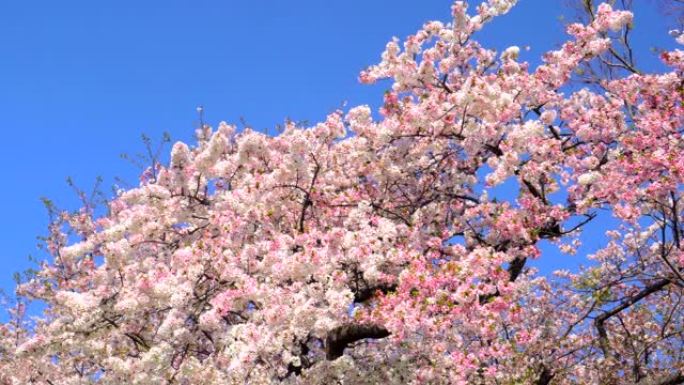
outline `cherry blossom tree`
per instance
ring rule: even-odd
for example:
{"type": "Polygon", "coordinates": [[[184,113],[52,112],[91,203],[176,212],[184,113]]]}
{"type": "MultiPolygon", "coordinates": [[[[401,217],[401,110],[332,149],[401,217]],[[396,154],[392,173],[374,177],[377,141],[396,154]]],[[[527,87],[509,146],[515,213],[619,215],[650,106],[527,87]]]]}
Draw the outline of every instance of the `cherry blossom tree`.
{"type": "Polygon", "coordinates": [[[520,61],[517,46],[499,53],[481,46],[473,37],[487,22],[509,11],[515,0],[489,0],[472,9],[460,0],[451,5],[451,23],[429,22],[402,43],[389,41],[379,63],[360,73],[364,84],[388,78],[390,86],[377,117],[367,105],[331,113],[325,121],[305,129],[291,123],[276,137],[222,123],[215,130],[205,125],[197,131],[197,144],[175,143],[168,165],[155,164],[142,175],[139,187],[118,193],[99,217],[91,206],[56,216],[46,242],[53,258],[41,264],[32,278],[18,287],[20,296],[47,304],[42,316],[27,320],[22,304],[12,308],[12,321],[0,326],[0,384],[8,384],[500,384],[611,384],[670,385],[684,383],[684,51],[677,49],[661,55],[670,72],[647,74],[611,55],[612,43],[630,28],[632,13],[603,4],[593,7],[589,23],[568,25],[569,41],[545,55],[537,68],[520,61]],[[585,237],[585,225],[599,216],[612,216],[620,224],[606,230],[607,242],[591,255],[579,255],[588,267],[542,275],[530,266],[530,260],[570,258],[585,237]],[[571,84],[577,69],[608,54],[618,70],[582,89],[571,84]],[[505,182],[515,186],[518,196],[495,200],[493,190],[505,182]],[[558,253],[542,252],[542,244],[556,244],[558,253]]]}

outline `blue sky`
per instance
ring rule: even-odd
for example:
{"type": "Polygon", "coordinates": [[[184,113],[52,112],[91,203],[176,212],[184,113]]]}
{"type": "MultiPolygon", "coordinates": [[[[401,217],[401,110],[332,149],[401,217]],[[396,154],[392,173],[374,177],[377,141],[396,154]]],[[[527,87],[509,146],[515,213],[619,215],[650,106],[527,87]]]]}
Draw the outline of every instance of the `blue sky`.
{"type": "MultiPolygon", "coordinates": [[[[9,0],[0,3],[0,125],[3,141],[0,161],[4,168],[0,205],[3,219],[0,223],[0,288],[12,292],[12,273],[29,267],[28,254],[44,258],[36,247],[36,236],[45,233],[47,217],[38,197],[47,196],[63,207],[74,208],[78,201],[64,179],[70,175],[82,188],[90,188],[98,175],[105,177],[105,186],[112,186],[115,175],[135,184],[138,169],[119,158],[120,154],[142,152],[141,133],[157,139],[167,130],[174,140],[191,141],[198,105],[205,106],[205,120],[212,126],[223,120],[237,124],[241,118],[257,129],[271,128],[288,118],[315,122],[343,104],[379,106],[386,85],[364,86],[357,82],[358,71],[376,62],[387,41],[394,35],[401,38],[414,32],[424,21],[435,19],[448,21],[450,0],[387,0],[330,2],[317,0],[263,1],[125,1],[118,2],[9,0]]],[[[502,49],[510,45],[531,46],[531,51],[521,53],[521,59],[535,63],[540,55],[564,40],[561,15],[567,13],[561,0],[521,0],[512,12],[491,24],[478,36],[487,46],[502,49]]],[[[670,45],[666,27],[651,7],[640,3],[635,37],[642,47],[670,45]]]]}

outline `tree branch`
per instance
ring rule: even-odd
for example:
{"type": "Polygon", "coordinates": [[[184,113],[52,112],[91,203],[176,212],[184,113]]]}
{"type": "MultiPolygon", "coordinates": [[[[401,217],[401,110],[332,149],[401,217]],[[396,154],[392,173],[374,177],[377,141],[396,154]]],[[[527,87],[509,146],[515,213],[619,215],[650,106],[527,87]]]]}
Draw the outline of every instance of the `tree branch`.
{"type": "Polygon", "coordinates": [[[535,385],[548,385],[554,377],[555,376],[551,372],[546,366],[542,366],[542,369],[540,374],[536,382],[535,381],[535,385]]]}
{"type": "Polygon", "coordinates": [[[632,385],[677,385],[684,384],[684,374],[678,371],[678,372],[662,376],[654,377],[649,377],[645,378],[638,382],[632,385]]]}
{"type": "Polygon", "coordinates": [[[344,324],[329,331],[325,341],[326,360],[334,360],[340,357],[344,354],[344,349],[351,344],[360,340],[369,338],[378,339],[388,337],[390,334],[388,330],[381,326],[373,324],[344,324]]]}
{"type": "Polygon", "coordinates": [[[671,283],[671,281],[667,279],[661,279],[647,286],[638,293],[622,300],[620,304],[612,309],[605,312],[600,315],[594,320],[594,324],[599,334],[599,342],[601,349],[606,357],[610,356],[607,332],[605,326],[605,322],[611,317],[628,308],[649,295],[661,290],[671,283]]]}

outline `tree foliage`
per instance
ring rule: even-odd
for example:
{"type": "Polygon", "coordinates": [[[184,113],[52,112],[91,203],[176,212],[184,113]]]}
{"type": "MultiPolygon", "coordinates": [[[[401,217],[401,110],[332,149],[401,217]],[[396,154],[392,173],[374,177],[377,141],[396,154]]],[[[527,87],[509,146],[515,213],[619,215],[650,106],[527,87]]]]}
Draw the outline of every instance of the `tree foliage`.
{"type": "Polygon", "coordinates": [[[519,48],[511,47],[499,54],[478,44],[472,36],[492,19],[508,12],[515,0],[490,0],[471,10],[461,0],[452,4],[452,23],[430,22],[403,42],[389,41],[380,63],[361,72],[362,83],[390,79],[378,117],[365,105],[330,114],[325,121],[307,128],[289,122],[277,137],[221,123],[215,131],[203,124],[196,145],[174,144],[169,164],[156,163],[142,175],[140,186],[121,192],[109,202],[107,215],[97,216],[88,204],[78,212],[58,214],[46,242],[52,257],[17,292],[47,304],[44,314],[28,326],[21,306],[14,308],[12,321],[0,326],[0,383],[5,384],[401,384],[684,384],[684,216],[684,76],[684,50],[674,50],[661,55],[670,72],[650,74],[639,71],[613,44],[631,29],[632,13],[603,4],[591,8],[588,23],[568,25],[569,41],[547,54],[536,68],[518,60],[519,48]],[[586,224],[600,215],[615,217],[620,224],[608,230],[606,243],[595,253],[581,256],[588,267],[544,276],[528,266],[531,259],[561,259],[576,251],[586,224]],[[576,87],[577,71],[593,63],[609,70],[583,88],[576,87]],[[515,186],[519,194],[507,200],[493,198],[495,189],[505,182],[515,186]],[[563,252],[540,252],[542,243],[555,243],[563,252]],[[80,239],[69,243],[68,230],[80,239]]]}

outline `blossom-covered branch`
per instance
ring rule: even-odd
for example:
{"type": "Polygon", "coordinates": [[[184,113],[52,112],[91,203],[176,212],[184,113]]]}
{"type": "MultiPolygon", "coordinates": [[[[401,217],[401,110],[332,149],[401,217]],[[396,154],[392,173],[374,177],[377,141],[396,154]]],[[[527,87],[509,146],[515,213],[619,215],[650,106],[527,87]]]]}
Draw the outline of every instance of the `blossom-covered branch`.
{"type": "Polygon", "coordinates": [[[397,38],[388,43],[379,63],[360,73],[361,82],[389,81],[378,115],[368,105],[335,112],[308,129],[289,122],[277,137],[220,123],[216,129],[202,124],[195,144],[175,143],[169,164],[154,163],[135,188],[118,192],[100,217],[91,206],[55,215],[45,244],[51,255],[18,290],[21,300],[0,329],[0,384],[400,384],[671,385],[684,383],[684,203],[684,51],[676,48],[660,55],[668,69],[661,73],[640,72],[614,43],[630,33],[633,14],[610,5],[587,2],[592,15],[586,22],[567,25],[571,40],[543,55],[541,65],[531,68],[516,45],[498,53],[477,43],[477,32],[515,6],[515,0],[488,0],[471,9],[463,0],[452,3],[450,22],[430,21],[401,43],[397,38]],[[541,274],[534,267],[540,257],[550,265],[565,258],[582,258],[582,269],[541,274]],[[597,64],[614,70],[582,89],[573,81],[597,64]],[[45,312],[28,323],[24,304],[30,299],[44,302],[45,312]],[[582,254],[582,240],[600,245],[590,254],[582,254]],[[605,226],[605,242],[596,233],[597,221],[605,226]],[[504,183],[514,194],[497,194],[504,183]]]}

